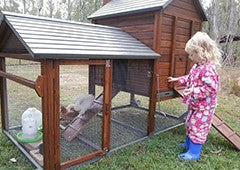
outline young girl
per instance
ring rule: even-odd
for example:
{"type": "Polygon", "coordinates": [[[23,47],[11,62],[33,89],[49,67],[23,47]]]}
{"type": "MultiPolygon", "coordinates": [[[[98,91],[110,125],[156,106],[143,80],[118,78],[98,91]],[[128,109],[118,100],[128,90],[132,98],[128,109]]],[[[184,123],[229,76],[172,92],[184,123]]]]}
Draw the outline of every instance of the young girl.
{"type": "Polygon", "coordinates": [[[169,77],[167,81],[172,82],[178,81],[179,85],[185,86],[183,102],[189,106],[189,112],[187,117],[185,126],[186,130],[186,141],[180,146],[187,148],[188,151],[179,155],[179,157],[185,160],[199,160],[202,147],[206,140],[211,127],[212,122],[217,102],[217,95],[219,87],[219,78],[218,74],[216,70],[216,66],[220,64],[221,53],[216,44],[206,33],[202,32],[198,32],[186,43],[185,51],[189,54],[189,58],[196,64],[191,69],[189,74],[178,78],[169,77]]]}

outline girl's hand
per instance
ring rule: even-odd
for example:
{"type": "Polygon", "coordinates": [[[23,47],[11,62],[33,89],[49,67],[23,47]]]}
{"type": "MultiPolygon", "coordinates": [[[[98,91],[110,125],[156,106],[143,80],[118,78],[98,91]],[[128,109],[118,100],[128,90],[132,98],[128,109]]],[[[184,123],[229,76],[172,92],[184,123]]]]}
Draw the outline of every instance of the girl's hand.
{"type": "Polygon", "coordinates": [[[168,77],[167,80],[168,78],[168,82],[174,82],[178,81],[178,78],[168,77]]]}
{"type": "Polygon", "coordinates": [[[189,95],[193,93],[194,87],[192,86],[191,88],[187,89],[184,90],[183,93],[185,96],[189,95]]]}

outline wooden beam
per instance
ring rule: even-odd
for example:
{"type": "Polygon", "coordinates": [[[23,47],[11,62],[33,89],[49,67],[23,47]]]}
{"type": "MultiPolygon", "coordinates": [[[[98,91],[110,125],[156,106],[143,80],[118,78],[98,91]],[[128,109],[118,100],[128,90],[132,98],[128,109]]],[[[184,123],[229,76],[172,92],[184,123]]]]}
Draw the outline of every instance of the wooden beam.
{"type": "Polygon", "coordinates": [[[44,79],[44,87],[42,100],[43,120],[43,133],[44,155],[44,169],[49,170],[56,170],[60,169],[60,144],[59,139],[60,141],[59,117],[60,119],[59,110],[59,67],[55,60],[46,60],[41,62],[41,73],[44,79]]]}
{"type": "Polygon", "coordinates": [[[106,62],[104,78],[104,90],[103,107],[103,118],[102,143],[102,149],[106,151],[109,151],[110,149],[110,139],[111,115],[111,109],[112,91],[112,79],[113,63],[111,60],[107,60],[106,62]]]}
{"type": "Polygon", "coordinates": [[[43,97],[44,93],[43,95],[44,91],[43,93],[44,80],[43,76],[38,76],[35,82],[35,88],[34,86],[36,93],[37,93],[39,97],[43,97]]]}
{"type": "MultiPolygon", "coordinates": [[[[170,76],[175,76],[175,59],[176,43],[176,38],[177,26],[178,18],[175,16],[174,15],[173,32],[172,43],[171,58],[170,72],[170,76]]],[[[170,85],[171,89],[173,87],[173,83],[171,83],[170,85]]]]}
{"type": "Polygon", "coordinates": [[[153,67],[154,73],[152,77],[151,90],[149,106],[148,121],[148,125],[147,134],[149,135],[154,131],[155,127],[155,113],[156,109],[157,95],[157,84],[159,80],[157,80],[158,63],[158,60],[156,60],[154,61],[154,65],[153,67]]]}
{"type": "Polygon", "coordinates": [[[105,61],[107,60],[60,60],[59,63],[59,65],[105,65],[106,63],[105,61]]]}
{"type": "Polygon", "coordinates": [[[0,71],[0,77],[3,77],[11,80],[18,83],[26,86],[30,88],[35,89],[35,90],[39,97],[42,97],[43,95],[43,78],[42,76],[38,76],[37,80],[36,81],[36,82],[14,75],[10,73],[7,73],[3,71],[0,71]]]}
{"type": "Polygon", "coordinates": [[[35,89],[35,82],[21,77],[14,75],[10,73],[7,73],[3,71],[0,71],[0,77],[3,77],[9,79],[18,83],[24,85],[33,89],[35,89]]]}
{"type": "MultiPolygon", "coordinates": [[[[186,63],[186,70],[185,74],[189,74],[188,73],[190,70],[190,65],[191,61],[188,56],[186,63]]],[[[194,21],[191,21],[191,37],[190,38],[195,34],[194,27],[194,21]]]]}
{"type": "Polygon", "coordinates": [[[61,164],[60,155],[60,119],[60,83],[60,75],[59,64],[57,60],[54,60],[53,65],[53,72],[54,70],[53,77],[53,85],[54,93],[53,97],[54,101],[54,112],[53,116],[54,118],[54,122],[55,128],[54,126],[55,138],[54,150],[55,152],[55,166],[56,170],[60,169],[60,162],[61,164]]]}
{"type": "Polygon", "coordinates": [[[95,86],[96,74],[96,70],[95,66],[89,66],[89,85],[88,90],[89,94],[93,94],[95,97],[95,89],[96,91],[95,86]]]}
{"type": "Polygon", "coordinates": [[[1,58],[2,57],[5,57],[19,59],[29,60],[32,61],[33,59],[33,58],[30,54],[26,53],[5,53],[4,52],[0,53],[1,58]]]}
{"type": "MultiPolygon", "coordinates": [[[[7,91],[6,82],[6,78],[2,77],[0,77],[0,89],[1,105],[1,119],[2,129],[4,130],[8,130],[8,123],[7,119],[8,111],[7,105],[8,107],[7,100],[7,91]]],[[[0,57],[0,68],[1,72],[5,72],[5,58],[0,57]]]]}
{"type": "MultiPolygon", "coordinates": [[[[158,89],[157,88],[157,83],[161,84],[159,83],[161,82],[157,82],[157,75],[159,75],[159,59],[155,59],[157,60],[154,60],[153,72],[151,86],[150,99],[149,106],[148,121],[148,125],[147,134],[149,135],[154,131],[155,127],[155,114],[157,98],[157,90],[160,90],[158,89]]],[[[161,38],[161,34],[162,30],[161,31],[162,19],[162,13],[158,12],[156,14],[155,12],[154,30],[154,36],[153,47],[156,52],[160,53],[161,38]]]]}
{"type": "Polygon", "coordinates": [[[65,169],[71,166],[77,165],[84,162],[92,159],[96,157],[98,157],[104,155],[104,151],[100,150],[101,151],[97,151],[89,154],[82,157],[76,158],[72,160],[66,161],[68,162],[61,163],[61,169],[65,169]]]}

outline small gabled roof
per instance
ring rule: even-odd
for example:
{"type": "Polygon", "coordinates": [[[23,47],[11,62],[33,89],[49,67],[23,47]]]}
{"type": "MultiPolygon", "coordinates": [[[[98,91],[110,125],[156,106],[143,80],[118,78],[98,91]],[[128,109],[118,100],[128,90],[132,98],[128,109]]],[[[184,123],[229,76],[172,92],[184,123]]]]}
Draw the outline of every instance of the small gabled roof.
{"type": "MultiPolygon", "coordinates": [[[[100,19],[112,17],[117,16],[121,16],[146,12],[161,10],[165,9],[173,0],[111,0],[111,1],[98,10],[88,17],[90,19],[100,19]]],[[[207,17],[206,16],[199,0],[193,0],[196,5],[197,6],[202,17],[204,21],[207,21],[207,17]]]]}
{"type": "Polygon", "coordinates": [[[0,12],[0,18],[7,23],[9,29],[11,29],[13,33],[34,59],[42,59],[46,58],[59,59],[104,59],[108,58],[113,59],[154,59],[160,56],[148,47],[120,29],[112,27],[76,22],[53,19],[43,17],[31,16],[20,14],[5,12],[0,12]]]}

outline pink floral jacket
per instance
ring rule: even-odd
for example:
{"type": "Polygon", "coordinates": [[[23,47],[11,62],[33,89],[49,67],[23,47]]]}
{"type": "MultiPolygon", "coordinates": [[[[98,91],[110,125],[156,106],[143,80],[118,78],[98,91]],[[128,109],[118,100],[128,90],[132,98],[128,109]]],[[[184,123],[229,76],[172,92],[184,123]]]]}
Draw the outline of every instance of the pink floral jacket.
{"type": "Polygon", "coordinates": [[[201,110],[208,110],[212,108],[215,108],[217,103],[217,95],[219,87],[219,77],[214,64],[209,62],[202,65],[195,64],[191,69],[189,74],[178,78],[178,83],[187,88],[189,88],[193,87],[193,91],[191,94],[184,96],[183,101],[185,103],[189,105],[190,109],[201,110]]]}

